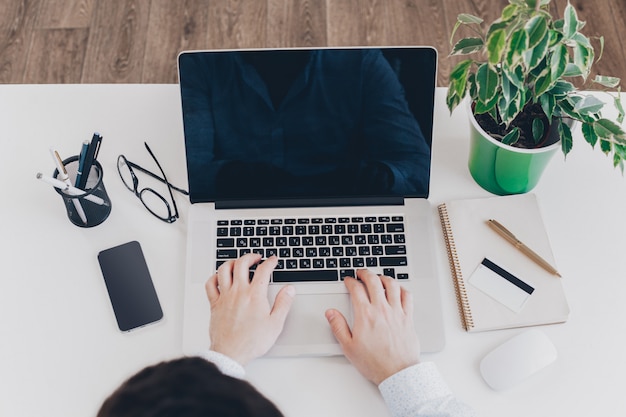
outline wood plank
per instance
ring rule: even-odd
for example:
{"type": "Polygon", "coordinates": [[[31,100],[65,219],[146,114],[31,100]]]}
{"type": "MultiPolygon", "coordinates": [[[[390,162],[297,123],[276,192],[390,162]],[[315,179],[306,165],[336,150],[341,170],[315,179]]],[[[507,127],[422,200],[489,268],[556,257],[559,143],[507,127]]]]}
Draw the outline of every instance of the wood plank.
{"type": "Polygon", "coordinates": [[[209,30],[208,13],[207,7],[200,2],[188,0],[174,2],[170,0],[152,0],[147,35],[147,39],[141,79],[145,83],[176,83],[178,79],[177,74],[177,54],[183,50],[206,49],[209,30]]]}
{"type": "Polygon", "coordinates": [[[96,3],[95,13],[90,28],[90,36],[83,71],[82,82],[87,83],[93,82],[104,83],[140,83],[147,33],[150,4],[150,0],[124,0],[122,1],[105,1],[96,3]]]}
{"type": "Polygon", "coordinates": [[[35,31],[23,82],[28,83],[81,83],[82,70],[89,33],[86,28],[76,28],[74,29],[44,29],[35,31]]]}
{"type": "Polygon", "coordinates": [[[327,46],[327,23],[326,0],[295,0],[291,1],[279,0],[269,0],[267,14],[267,36],[264,46],[271,47],[302,47],[327,46]]]}
{"type": "Polygon", "coordinates": [[[215,0],[208,5],[209,13],[209,30],[207,43],[208,49],[258,48],[267,45],[267,0],[215,0]]]}
{"type": "Polygon", "coordinates": [[[387,31],[389,27],[388,12],[388,3],[398,3],[398,0],[387,2],[379,0],[348,1],[342,0],[328,0],[327,4],[328,10],[328,45],[333,46],[388,45],[387,31]]]}
{"type": "Polygon", "coordinates": [[[441,1],[435,0],[414,0],[402,2],[389,2],[388,40],[393,44],[406,45],[421,45],[434,46],[438,52],[438,66],[437,85],[446,85],[447,81],[449,62],[447,58],[448,53],[447,40],[449,33],[446,29],[446,22],[447,16],[441,6],[441,1]]]}
{"type": "Polygon", "coordinates": [[[30,1],[0,0],[0,40],[0,83],[19,83],[23,82],[25,68],[34,28],[40,5],[40,1],[30,1]]]}
{"type": "Polygon", "coordinates": [[[94,7],[94,0],[44,0],[42,4],[37,25],[38,28],[52,29],[53,28],[88,28],[90,24],[94,7]]]}

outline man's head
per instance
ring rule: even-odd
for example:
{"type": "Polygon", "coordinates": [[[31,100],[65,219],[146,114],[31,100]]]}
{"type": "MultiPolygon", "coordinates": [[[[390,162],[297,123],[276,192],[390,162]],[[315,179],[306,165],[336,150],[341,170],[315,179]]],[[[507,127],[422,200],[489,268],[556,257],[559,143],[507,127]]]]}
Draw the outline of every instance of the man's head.
{"type": "Polygon", "coordinates": [[[97,417],[154,417],[177,416],[194,417],[227,416],[278,417],[282,415],[275,405],[263,396],[247,382],[221,374],[215,365],[200,358],[189,357],[162,363],[145,368],[123,383],[103,404],[97,417]]]}

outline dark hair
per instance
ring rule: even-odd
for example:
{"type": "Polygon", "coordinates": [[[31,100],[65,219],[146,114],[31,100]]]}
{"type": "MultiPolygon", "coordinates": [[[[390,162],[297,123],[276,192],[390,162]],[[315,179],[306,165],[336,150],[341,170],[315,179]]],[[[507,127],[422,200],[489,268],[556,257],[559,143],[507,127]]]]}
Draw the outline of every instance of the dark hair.
{"type": "Polygon", "coordinates": [[[126,381],[104,401],[98,413],[98,417],[167,417],[171,416],[202,417],[222,416],[227,417],[282,417],[281,413],[273,403],[263,396],[248,382],[222,374],[215,365],[199,357],[188,357],[160,363],[143,369],[126,381]]]}

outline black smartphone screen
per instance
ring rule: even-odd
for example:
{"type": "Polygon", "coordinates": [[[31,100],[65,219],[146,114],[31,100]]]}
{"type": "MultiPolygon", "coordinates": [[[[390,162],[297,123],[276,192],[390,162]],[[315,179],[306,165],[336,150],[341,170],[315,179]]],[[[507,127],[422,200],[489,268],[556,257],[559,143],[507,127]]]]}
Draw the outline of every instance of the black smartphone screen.
{"type": "Polygon", "coordinates": [[[120,330],[127,331],[140,327],[159,320],[164,316],[140,245],[137,241],[132,241],[100,252],[98,258],[113,310],[120,330]]]}

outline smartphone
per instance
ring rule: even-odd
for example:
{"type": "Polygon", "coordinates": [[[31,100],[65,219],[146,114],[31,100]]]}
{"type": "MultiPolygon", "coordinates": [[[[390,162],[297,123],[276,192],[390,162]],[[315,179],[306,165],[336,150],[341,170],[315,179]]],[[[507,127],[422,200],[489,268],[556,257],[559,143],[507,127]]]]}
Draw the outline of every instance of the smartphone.
{"type": "Polygon", "coordinates": [[[101,251],[98,255],[98,259],[113,310],[120,330],[125,332],[162,320],[163,314],[139,241],[132,241],[127,243],[101,251]]]}

